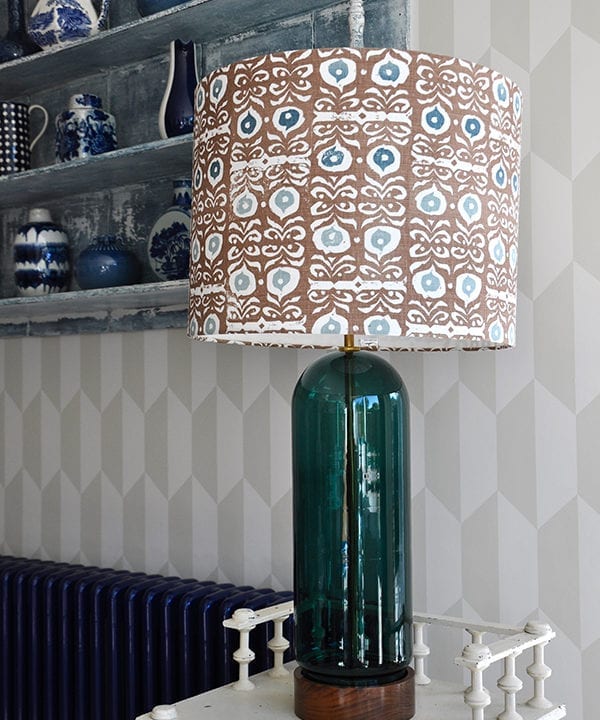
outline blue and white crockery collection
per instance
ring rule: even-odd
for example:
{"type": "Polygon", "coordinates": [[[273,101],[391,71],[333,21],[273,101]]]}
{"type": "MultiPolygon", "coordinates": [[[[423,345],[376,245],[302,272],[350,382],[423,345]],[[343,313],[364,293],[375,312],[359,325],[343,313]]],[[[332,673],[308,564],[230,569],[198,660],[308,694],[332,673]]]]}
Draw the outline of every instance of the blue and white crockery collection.
{"type": "Polygon", "coordinates": [[[155,222],[150,232],[147,247],[148,258],[150,266],[157,277],[161,280],[174,280],[186,278],[189,274],[190,236],[191,210],[191,179],[187,178],[173,180],[173,196],[172,205],[155,222]]]}

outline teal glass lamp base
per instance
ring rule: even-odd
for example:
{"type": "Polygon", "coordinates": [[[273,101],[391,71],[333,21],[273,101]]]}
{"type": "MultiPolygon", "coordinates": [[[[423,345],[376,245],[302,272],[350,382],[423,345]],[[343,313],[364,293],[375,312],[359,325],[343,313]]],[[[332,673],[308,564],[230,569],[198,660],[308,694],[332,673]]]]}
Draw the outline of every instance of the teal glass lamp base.
{"type": "Polygon", "coordinates": [[[412,651],[412,624],[410,547],[409,400],[401,377],[378,353],[353,351],[326,354],[304,372],[295,389],[292,406],[293,443],[295,640],[296,656],[303,680],[344,688],[367,689],[406,683],[412,651]]]}

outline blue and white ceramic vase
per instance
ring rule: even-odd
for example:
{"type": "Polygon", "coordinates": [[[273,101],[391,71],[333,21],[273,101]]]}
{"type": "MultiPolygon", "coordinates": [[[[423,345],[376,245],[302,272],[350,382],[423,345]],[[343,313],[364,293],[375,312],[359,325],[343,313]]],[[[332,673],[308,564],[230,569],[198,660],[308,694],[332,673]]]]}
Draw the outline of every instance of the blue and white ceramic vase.
{"type": "Polygon", "coordinates": [[[137,4],[139,13],[143,17],[174,7],[187,1],[188,0],[137,0],[137,4]]]}
{"type": "Polygon", "coordinates": [[[27,223],[18,229],[14,244],[15,280],[19,294],[25,296],[44,295],[68,290],[71,276],[69,240],[65,231],[58,225],[53,222],[49,210],[42,208],[30,209],[27,223]]]}
{"type": "Polygon", "coordinates": [[[114,116],[102,109],[102,101],[98,96],[90,94],[77,94],[70,97],[69,107],[56,117],[56,155],[57,163],[102,154],[117,149],[117,143],[116,124],[114,116]]]}
{"type": "Polygon", "coordinates": [[[29,20],[29,37],[43,50],[63,45],[92,36],[105,27],[110,6],[110,0],[102,0],[99,17],[97,14],[91,0],[38,0],[29,20]]]}
{"type": "Polygon", "coordinates": [[[196,50],[193,42],[184,43],[180,40],[173,40],[170,45],[170,61],[168,81],[159,112],[159,130],[161,138],[165,138],[191,133],[193,129],[194,103],[194,94],[198,79],[196,60],[196,50]]]}
{"type": "Polygon", "coordinates": [[[80,288],[85,290],[135,284],[139,281],[141,274],[141,266],[135,254],[131,251],[123,247],[119,238],[113,235],[105,235],[95,238],[80,254],[76,266],[76,277],[80,288]]]}
{"type": "Polygon", "coordinates": [[[157,220],[150,231],[147,249],[149,264],[156,276],[161,280],[175,280],[189,277],[190,233],[191,211],[191,180],[186,178],[173,180],[173,198],[172,205],[157,220]]]}

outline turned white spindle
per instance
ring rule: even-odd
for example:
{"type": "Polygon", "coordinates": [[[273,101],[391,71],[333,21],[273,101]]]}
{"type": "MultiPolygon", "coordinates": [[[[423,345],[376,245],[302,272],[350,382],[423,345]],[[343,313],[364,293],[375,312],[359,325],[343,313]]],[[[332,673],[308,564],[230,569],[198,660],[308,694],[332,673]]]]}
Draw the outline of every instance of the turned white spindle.
{"type": "Polygon", "coordinates": [[[504,660],[504,674],[497,682],[498,687],[504,694],[504,711],[498,715],[498,720],[523,720],[522,715],[516,711],[516,694],[523,688],[523,683],[516,674],[516,657],[521,653],[515,653],[507,656],[504,660]]]}
{"type": "Polygon", "coordinates": [[[424,641],[424,629],[425,623],[419,622],[414,622],[413,625],[414,632],[413,653],[415,669],[415,675],[414,680],[416,685],[426,685],[432,681],[425,673],[425,659],[430,653],[430,648],[424,641]]]}
{"type": "MultiPolygon", "coordinates": [[[[533,663],[527,667],[527,673],[533,679],[534,685],[534,695],[526,702],[530,706],[539,709],[547,709],[554,706],[545,696],[545,682],[551,675],[551,668],[546,665],[544,661],[544,649],[548,642],[548,640],[533,647],[533,663]]],[[[552,632],[551,627],[545,623],[533,622],[528,622],[524,629],[526,633],[537,636],[552,632]]]]}
{"type": "Polygon", "coordinates": [[[350,0],[349,18],[350,40],[350,47],[357,48],[362,48],[364,43],[363,41],[365,20],[363,4],[362,0],[350,0]]]}
{"type": "Polygon", "coordinates": [[[252,690],[255,686],[249,679],[249,665],[255,658],[255,653],[249,648],[249,632],[257,625],[252,621],[256,618],[253,611],[249,609],[243,608],[235,611],[232,620],[240,625],[238,628],[240,636],[240,646],[233,654],[233,658],[239,665],[239,679],[232,685],[233,689],[241,691],[247,691],[252,690]]]}
{"type": "Polygon", "coordinates": [[[484,632],[477,630],[473,630],[467,627],[466,631],[470,634],[473,644],[483,644],[484,632]]]}
{"type": "Polygon", "coordinates": [[[463,649],[462,658],[471,675],[471,683],[464,693],[464,701],[471,708],[472,720],[484,720],[484,711],[491,701],[490,695],[483,685],[483,672],[489,665],[491,661],[491,651],[487,646],[477,643],[473,643],[468,645],[463,649]]]}
{"type": "Polygon", "coordinates": [[[283,658],[285,652],[289,647],[290,643],[283,635],[283,623],[286,618],[274,618],[274,635],[268,642],[269,649],[273,652],[274,658],[274,666],[270,671],[270,676],[276,678],[281,678],[289,675],[289,671],[284,667],[283,658]]]}

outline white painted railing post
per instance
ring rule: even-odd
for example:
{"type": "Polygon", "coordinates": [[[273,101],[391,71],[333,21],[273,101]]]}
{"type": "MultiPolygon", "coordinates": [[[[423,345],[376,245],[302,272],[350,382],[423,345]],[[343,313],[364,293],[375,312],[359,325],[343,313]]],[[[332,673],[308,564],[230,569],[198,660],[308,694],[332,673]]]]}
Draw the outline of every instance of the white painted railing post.
{"type": "Polygon", "coordinates": [[[491,701],[490,695],[483,685],[483,672],[490,665],[492,656],[489,647],[485,645],[477,643],[473,643],[466,646],[463,650],[461,657],[463,665],[470,671],[471,679],[471,683],[464,693],[464,699],[466,704],[471,708],[472,720],[484,720],[484,711],[491,701]]]}
{"type": "Polygon", "coordinates": [[[523,683],[516,674],[516,658],[521,653],[514,653],[504,658],[504,674],[497,682],[498,687],[504,694],[505,703],[503,712],[498,715],[498,720],[523,720],[522,715],[516,711],[516,693],[522,689],[523,683]]]}
{"type": "Polygon", "coordinates": [[[283,635],[283,624],[286,618],[281,617],[273,619],[274,627],[274,634],[267,644],[269,649],[273,652],[274,660],[274,665],[270,672],[270,676],[276,678],[286,677],[290,672],[284,667],[283,658],[285,651],[289,648],[290,644],[288,640],[283,635]]]}
{"type": "MultiPolygon", "coordinates": [[[[531,699],[528,700],[527,704],[532,707],[540,709],[547,709],[554,706],[545,696],[545,680],[549,678],[552,671],[544,662],[544,649],[548,641],[535,645],[533,648],[533,663],[527,667],[527,673],[533,679],[534,685],[534,693],[531,699]]],[[[552,632],[551,627],[545,623],[533,622],[528,622],[524,629],[526,633],[536,636],[540,636],[552,632]]]]}
{"type": "Polygon", "coordinates": [[[413,622],[414,637],[413,648],[413,653],[415,669],[415,676],[414,680],[416,685],[426,685],[432,681],[425,673],[425,659],[430,653],[430,648],[424,641],[424,629],[425,623],[421,622],[413,622]]]}
{"type": "Polygon", "coordinates": [[[239,665],[239,678],[233,685],[233,689],[243,691],[252,690],[255,686],[249,679],[249,665],[255,658],[255,653],[249,648],[249,632],[257,626],[254,622],[255,618],[255,614],[251,609],[243,608],[235,611],[233,615],[232,620],[236,623],[240,636],[240,646],[233,654],[233,658],[239,665]]]}

